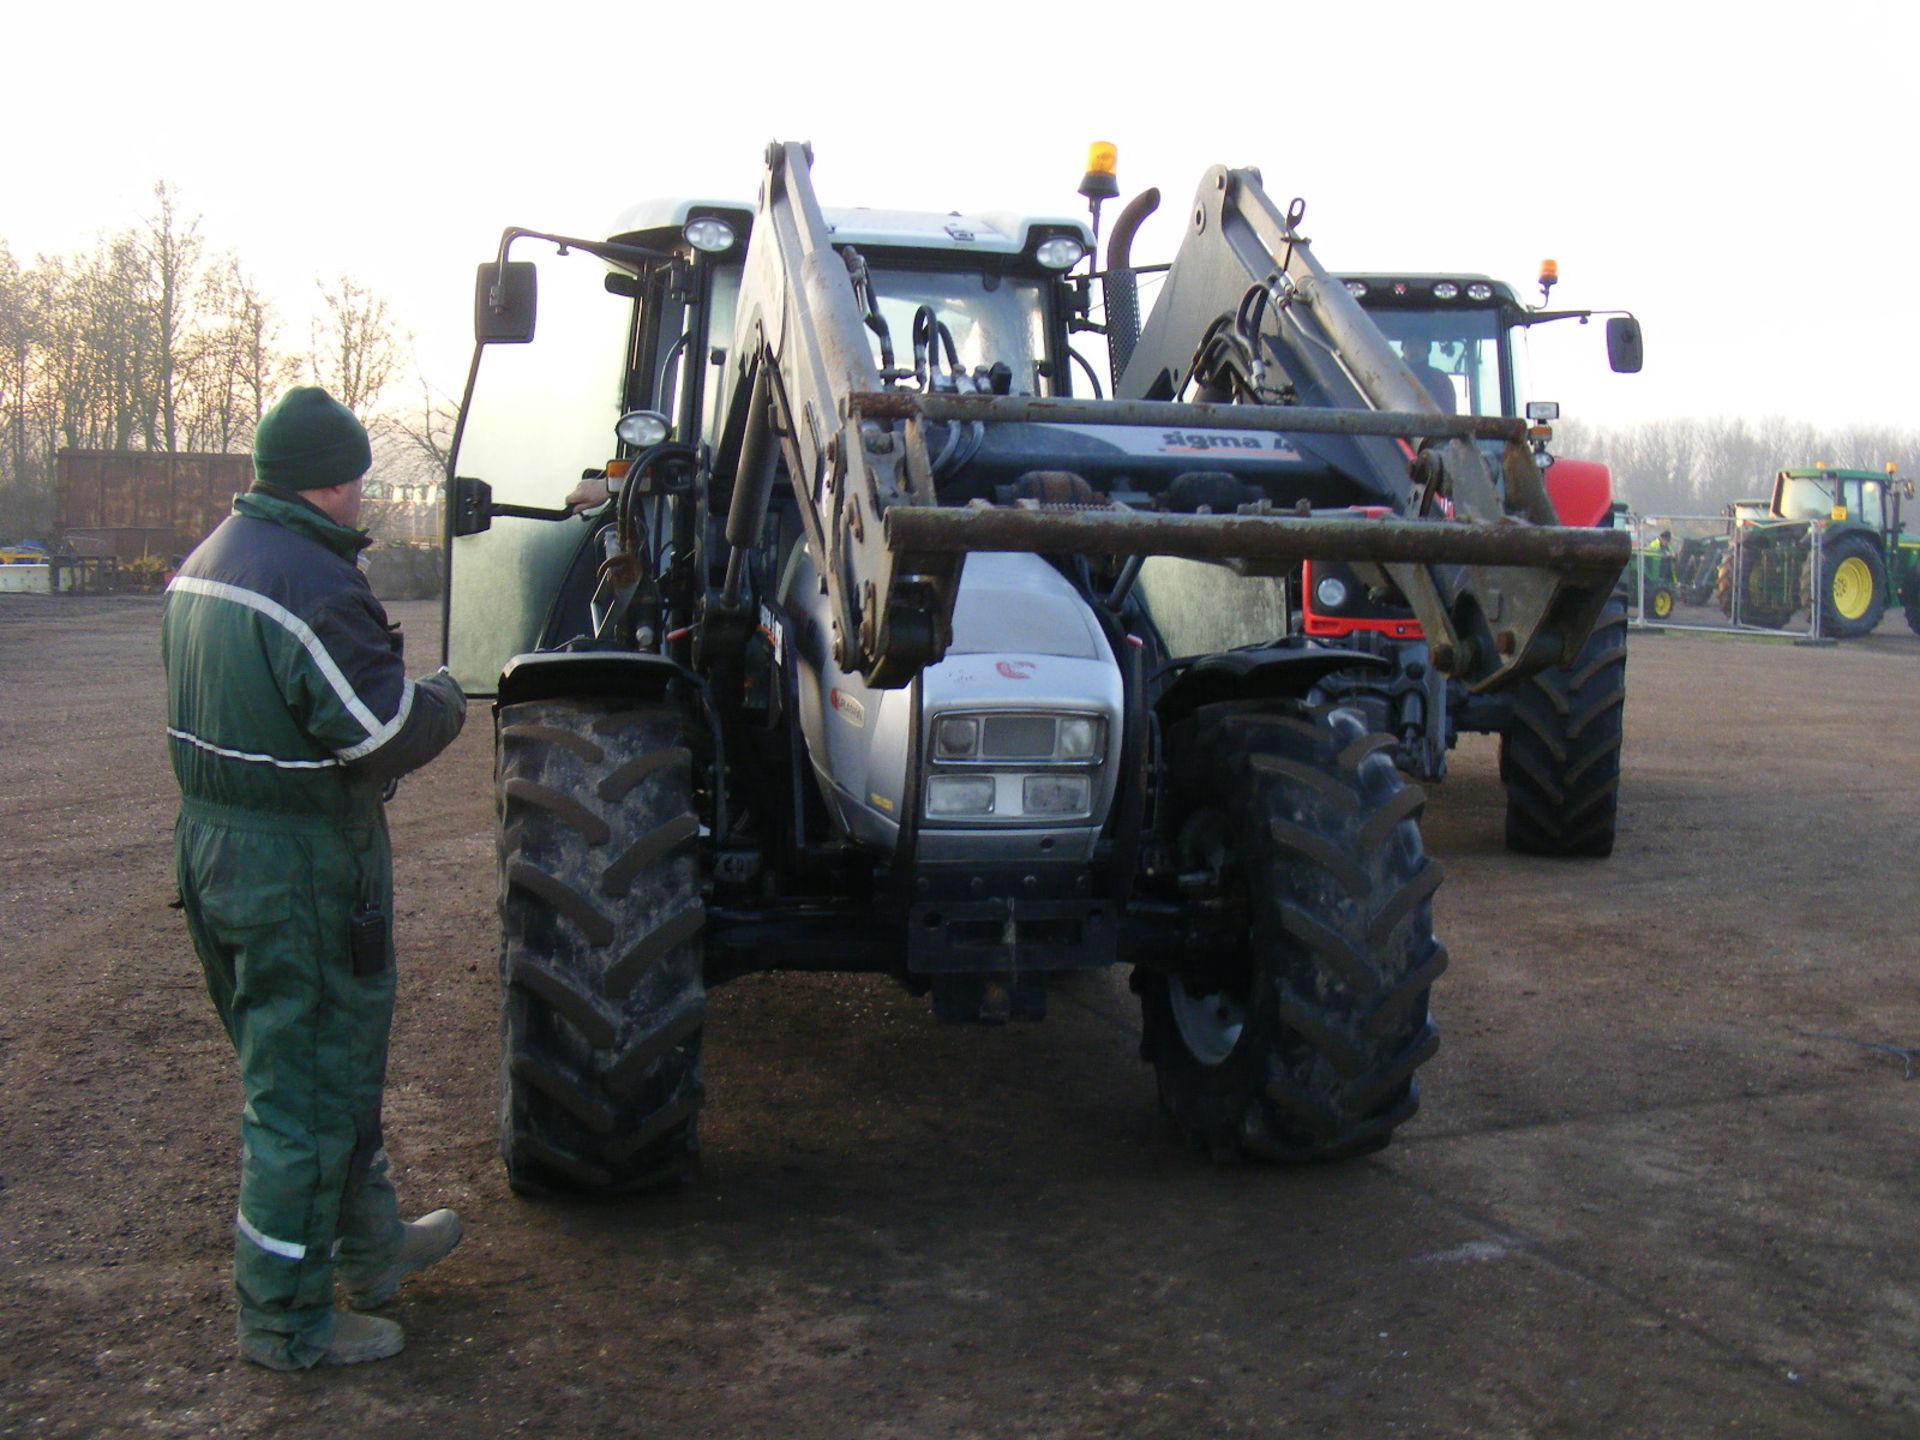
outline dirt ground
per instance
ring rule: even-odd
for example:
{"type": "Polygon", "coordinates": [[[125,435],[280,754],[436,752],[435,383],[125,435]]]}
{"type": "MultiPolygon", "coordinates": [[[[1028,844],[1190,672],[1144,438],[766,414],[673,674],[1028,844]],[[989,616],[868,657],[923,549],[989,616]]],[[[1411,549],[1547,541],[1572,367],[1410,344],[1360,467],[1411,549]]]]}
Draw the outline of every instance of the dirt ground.
{"type": "MultiPolygon", "coordinates": [[[[1123,974],[1059,987],[1043,1026],[946,1029],[890,982],[858,977],[751,977],[716,993],[708,1036],[709,1094],[698,1183],[669,1197],[596,1204],[532,1203],[509,1194],[494,1148],[496,990],[489,726],[482,710],[449,757],[403,786],[394,807],[402,987],[386,1122],[404,1203],[457,1206],[471,1227],[464,1247],[395,1302],[408,1350],[384,1365],[283,1377],[236,1359],[227,1279],[237,1180],[238,1083],[176,913],[167,908],[174,791],[165,761],[156,600],[0,596],[0,1433],[12,1435],[1467,1436],[1911,1436],[1920,1432],[1920,1251],[1914,1243],[1920,1092],[1901,1047],[1920,1044],[1915,846],[1920,830],[1920,644],[1895,617],[1870,640],[1830,649],[1672,633],[1632,637],[1620,848],[1608,862],[1551,864],[1506,855],[1491,741],[1469,737],[1427,808],[1427,842],[1449,868],[1436,913],[1454,963],[1434,992],[1444,1048],[1423,1073],[1424,1110],[1380,1156],[1308,1171],[1214,1167],[1178,1144],[1158,1115],[1123,974]]],[[[438,650],[433,607],[400,605],[421,668],[438,650]]]]}

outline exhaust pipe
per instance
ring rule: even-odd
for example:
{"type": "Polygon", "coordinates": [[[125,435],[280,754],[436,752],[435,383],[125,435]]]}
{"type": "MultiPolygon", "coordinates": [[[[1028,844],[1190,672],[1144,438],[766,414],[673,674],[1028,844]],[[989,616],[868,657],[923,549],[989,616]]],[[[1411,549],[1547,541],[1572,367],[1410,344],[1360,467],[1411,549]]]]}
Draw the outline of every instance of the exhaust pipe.
{"type": "Polygon", "coordinates": [[[1139,226],[1157,209],[1161,198],[1158,188],[1150,188],[1131,200],[1118,216],[1108,242],[1107,267],[1102,284],[1110,352],[1111,381],[1116,392],[1141,331],[1136,273],[1131,267],[1130,248],[1139,226]]]}

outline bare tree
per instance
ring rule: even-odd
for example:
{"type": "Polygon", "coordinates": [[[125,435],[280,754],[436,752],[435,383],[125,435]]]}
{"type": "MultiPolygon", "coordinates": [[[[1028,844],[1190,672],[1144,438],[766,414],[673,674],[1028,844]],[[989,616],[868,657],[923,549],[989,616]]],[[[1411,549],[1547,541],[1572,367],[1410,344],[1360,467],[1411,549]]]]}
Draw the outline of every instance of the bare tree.
{"type": "Polygon", "coordinates": [[[177,449],[179,418],[178,384],[182,338],[190,322],[189,302],[202,256],[198,216],[182,225],[176,214],[177,191],[165,181],[156,181],[153,191],[158,207],[139,236],[140,254],[146,269],[147,302],[153,311],[154,354],[152,360],[152,381],[161,421],[159,435],[149,435],[149,448],[177,449]]]}
{"type": "Polygon", "coordinates": [[[28,392],[32,382],[28,365],[36,350],[38,321],[28,281],[4,241],[0,239],[0,410],[6,417],[6,483],[19,486],[28,479],[27,418],[28,392]]]}
{"type": "Polygon", "coordinates": [[[228,253],[202,276],[196,310],[200,322],[183,349],[182,434],[187,449],[226,451],[247,445],[263,410],[296,374],[296,367],[276,350],[272,341],[278,326],[270,306],[241,268],[237,257],[228,253]]]}
{"type": "Polygon", "coordinates": [[[1767,494],[1777,470],[1819,464],[1876,469],[1890,462],[1907,474],[1920,460],[1920,432],[1884,426],[1858,426],[1825,431],[1805,421],[1774,415],[1759,417],[1715,417],[1659,420],[1605,429],[1568,421],[1557,427],[1556,453],[1604,461],[1611,468],[1617,493],[1644,514],[1716,514],[1733,501],[1767,494]]]}
{"type": "Polygon", "coordinates": [[[458,415],[458,407],[449,396],[432,385],[418,368],[416,361],[415,376],[420,389],[420,399],[416,410],[394,414],[391,423],[398,438],[403,441],[417,470],[438,480],[444,476],[450,462],[453,433],[458,415]]]}
{"type": "Polygon", "coordinates": [[[314,380],[350,410],[364,418],[371,416],[399,367],[399,350],[386,301],[343,273],[330,288],[321,284],[322,313],[314,320],[310,335],[309,369],[314,380]]]}
{"type": "MultiPolygon", "coordinates": [[[[231,449],[247,445],[259,416],[300,369],[279,347],[273,310],[230,253],[208,263],[198,218],[184,218],[177,190],[163,180],[154,186],[155,209],[134,227],[101,238],[89,252],[38,257],[25,266],[0,241],[0,530],[41,534],[52,521],[52,483],[60,448],[231,449]]],[[[348,331],[349,389],[367,405],[392,372],[392,346],[375,343],[385,332],[385,307],[357,287],[346,287],[329,317],[348,331]]]]}

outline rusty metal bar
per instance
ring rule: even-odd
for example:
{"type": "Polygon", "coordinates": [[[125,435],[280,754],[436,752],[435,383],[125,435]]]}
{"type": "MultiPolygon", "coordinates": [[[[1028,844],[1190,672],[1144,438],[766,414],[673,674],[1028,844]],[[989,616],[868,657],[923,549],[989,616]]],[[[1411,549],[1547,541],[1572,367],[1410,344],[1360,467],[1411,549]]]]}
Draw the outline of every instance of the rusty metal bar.
{"type": "Polygon", "coordinates": [[[1495,416],[1447,416],[1430,413],[1330,409],[1302,406],[1254,406],[1138,400],[1093,400],[1015,396],[928,395],[910,391],[858,391],[847,396],[849,410],[871,419],[1045,423],[1395,437],[1407,436],[1522,441],[1527,437],[1526,421],[1495,416]]]}
{"type": "Polygon", "coordinates": [[[1386,563],[1528,567],[1540,566],[1591,574],[1619,573],[1629,558],[1632,538],[1622,531],[1501,522],[1413,521],[1350,516],[1160,514],[1120,509],[1052,509],[974,505],[964,507],[890,506],[885,515],[886,545],[893,554],[946,554],[986,551],[1111,555],[1159,555],[1201,560],[1298,561],[1316,559],[1386,563]]]}

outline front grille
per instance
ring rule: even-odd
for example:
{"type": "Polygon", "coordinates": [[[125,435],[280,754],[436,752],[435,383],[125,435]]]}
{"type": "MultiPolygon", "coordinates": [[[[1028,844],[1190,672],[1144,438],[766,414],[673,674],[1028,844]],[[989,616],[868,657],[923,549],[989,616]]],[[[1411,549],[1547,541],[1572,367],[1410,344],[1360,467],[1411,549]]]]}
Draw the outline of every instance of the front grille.
{"type": "Polygon", "coordinates": [[[981,756],[987,759],[1051,759],[1055,753],[1056,735],[1056,719],[1044,716],[997,715],[986,718],[983,729],[981,756]]]}

